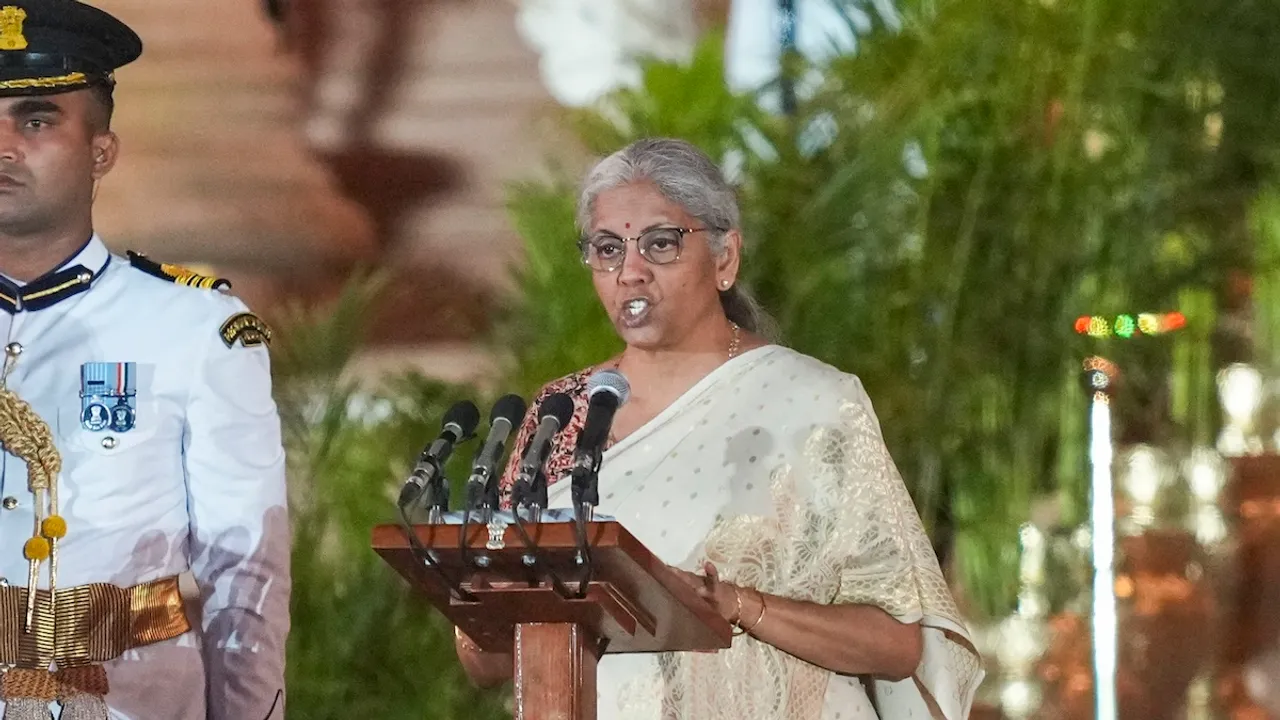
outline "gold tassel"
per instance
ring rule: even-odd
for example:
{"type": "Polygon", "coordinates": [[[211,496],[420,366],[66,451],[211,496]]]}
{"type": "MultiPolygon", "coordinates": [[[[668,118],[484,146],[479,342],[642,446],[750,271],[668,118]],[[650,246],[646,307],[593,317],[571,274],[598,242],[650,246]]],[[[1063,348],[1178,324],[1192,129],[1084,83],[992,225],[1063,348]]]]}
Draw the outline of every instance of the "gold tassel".
{"type": "Polygon", "coordinates": [[[51,720],[52,716],[47,702],[29,698],[16,698],[7,700],[5,705],[4,720],[51,720]]]}
{"type": "Polygon", "coordinates": [[[32,631],[37,592],[35,590],[38,579],[38,562],[34,560],[29,561],[27,604],[24,621],[24,632],[28,634],[32,631]]]}
{"type": "Polygon", "coordinates": [[[109,709],[102,697],[86,694],[78,694],[65,699],[62,704],[61,720],[109,720],[109,709]]]}
{"type": "Polygon", "coordinates": [[[109,689],[105,669],[99,664],[90,665],[59,670],[56,675],[59,685],[58,701],[62,704],[61,720],[109,720],[109,710],[104,698],[109,689]]]}
{"type": "Polygon", "coordinates": [[[52,716],[48,706],[58,698],[58,682],[54,674],[47,671],[21,668],[12,668],[0,676],[0,696],[5,702],[4,720],[47,720],[52,716]]]}
{"type": "Polygon", "coordinates": [[[14,668],[0,677],[0,697],[6,704],[3,720],[48,720],[51,716],[49,707],[54,701],[61,705],[60,719],[65,720],[109,720],[110,714],[104,698],[109,689],[105,669],[99,664],[60,669],[56,672],[40,669],[14,668]]]}

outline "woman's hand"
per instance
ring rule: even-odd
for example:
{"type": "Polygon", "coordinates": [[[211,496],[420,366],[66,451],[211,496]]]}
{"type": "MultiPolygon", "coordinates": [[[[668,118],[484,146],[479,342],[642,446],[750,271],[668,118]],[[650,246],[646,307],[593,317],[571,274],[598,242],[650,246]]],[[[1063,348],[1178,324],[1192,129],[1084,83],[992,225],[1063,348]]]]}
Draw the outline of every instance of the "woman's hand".
{"type": "Polygon", "coordinates": [[[745,598],[740,598],[741,590],[732,584],[720,580],[717,569],[712,562],[706,561],[703,567],[704,574],[701,575],[672,567],[673,571],[696,591],[700,597],[709,602],[726,621],[735,625],[740,621],[741,603],[745,598]]]}
{"type": "Polygon", "coordinates": [[[754,588],[740,587],[720,580],[717,567],[706,561],[702,574],[671,568],[678,577],[688,584],[726,620],[754,638],[808,662],[842,674],[855,675],[867,674],[894,680],[909,678],[917,669],[923,653],[923,637],[920,623],[902,623],[878,607],[860,604],[823,605],[762,593],[754,588]]]}

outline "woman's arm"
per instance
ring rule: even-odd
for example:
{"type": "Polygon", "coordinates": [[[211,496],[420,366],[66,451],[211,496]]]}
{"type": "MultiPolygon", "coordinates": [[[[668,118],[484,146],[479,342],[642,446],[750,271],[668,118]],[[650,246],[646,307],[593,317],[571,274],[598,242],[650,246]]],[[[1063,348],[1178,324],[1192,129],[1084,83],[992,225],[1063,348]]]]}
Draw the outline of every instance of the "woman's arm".
{"type": "Polygon", "coordinates": [[[904,679],[912,675],[920,663],[923,651],[922,631],[918,623],[902,623],[879,607],[854,604],[823,605],[766,594],[750,588],[742,588],[720,581],[715,566],[707,562],[704,576],[680,570],[676,571],[721,613],[727,621],[742,628],[755,638],[812,664],[846,675],[868,674],[892,680],[904,679]]]}
{"type": "Polygon", "coordinates": [[[486,652],[481,649],[463,633],[455,627],[455,647],[460,661],[466,674],[473,684],[482,688],[496,687],[511,679],[513,675],[513,658],[512,653],[486,652]]]}

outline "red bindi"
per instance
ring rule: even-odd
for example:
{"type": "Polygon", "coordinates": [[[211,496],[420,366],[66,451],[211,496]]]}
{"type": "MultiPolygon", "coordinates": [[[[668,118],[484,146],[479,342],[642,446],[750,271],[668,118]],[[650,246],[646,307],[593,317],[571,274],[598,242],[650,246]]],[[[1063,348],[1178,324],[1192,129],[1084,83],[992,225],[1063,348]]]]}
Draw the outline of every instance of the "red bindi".
{"type": "Polygon", "coordinates": [[[624,226],[625,229],[630,229],[631,225],[630,223],[625,223],[624,226]]]}

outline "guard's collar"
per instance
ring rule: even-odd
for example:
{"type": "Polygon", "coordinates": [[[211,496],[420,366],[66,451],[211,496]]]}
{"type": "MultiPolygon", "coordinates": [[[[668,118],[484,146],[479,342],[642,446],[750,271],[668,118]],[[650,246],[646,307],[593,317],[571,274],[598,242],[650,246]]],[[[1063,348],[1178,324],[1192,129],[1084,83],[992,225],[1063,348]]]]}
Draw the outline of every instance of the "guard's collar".
{"type": "Polygon", "coordinates": [[[11,314],[23,311],[37,311],[51,306],[63,300],[88,290],[96,278],[102,274],[110,260],[110,252],[95,233],[75,254],[56,269],[29,283],[21,284],[0,275],[0,309],[11,314]]]}

